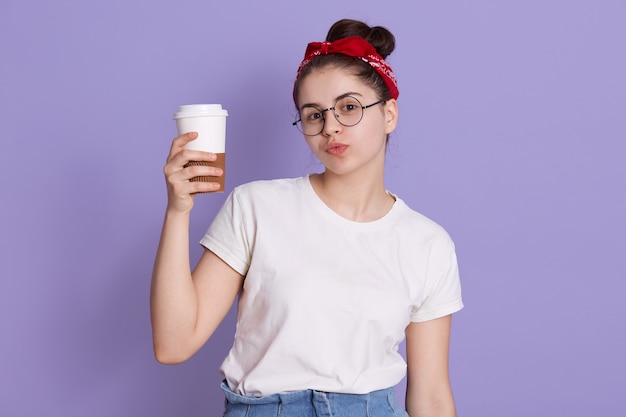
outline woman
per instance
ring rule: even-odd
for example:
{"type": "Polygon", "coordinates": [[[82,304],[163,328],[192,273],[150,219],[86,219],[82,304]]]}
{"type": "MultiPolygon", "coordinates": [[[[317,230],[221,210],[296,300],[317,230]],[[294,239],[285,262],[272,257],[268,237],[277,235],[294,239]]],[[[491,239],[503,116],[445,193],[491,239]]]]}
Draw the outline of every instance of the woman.
{"type": "Polygon", "coordinates": [[[226,416],[375,416],[448,417],[456,414],[448,376],[448,349],[452,314],[463,307],[453,242],[442,228],[410,208],[383,187],[386,144],[398,121],[396,78],[384,59],[394,50],[395,39],[387,29],[345,19],[331,26],[325,42],[309,43],[295,82],[293,96],[298,112],[296,124],[313,153],[325,166],[324,172],[301,178],[253,182],[234,189],[201,242],[206,249],[192,273],[189,263],[189,219],[194,193],[215,190],[218,184],[188,181],[191,177],[223,174],[216,168],[197,166],[183,168],[189,160],[214,160],[216,155],[183,149],[183,145],[197,137],[193,132],[174,139],[164,171],[168,190],[168,205],[153,274],[151,301],[155,355],[161,363],[179,363],[188,359],[208,340],[240,294],[235,342],[221,369],[225,376],[226,416]],[[397,406],[393,388],[407,373],[406,413],[397,406]],[[406,337],[407,363],[396,349],[406,337]]]}

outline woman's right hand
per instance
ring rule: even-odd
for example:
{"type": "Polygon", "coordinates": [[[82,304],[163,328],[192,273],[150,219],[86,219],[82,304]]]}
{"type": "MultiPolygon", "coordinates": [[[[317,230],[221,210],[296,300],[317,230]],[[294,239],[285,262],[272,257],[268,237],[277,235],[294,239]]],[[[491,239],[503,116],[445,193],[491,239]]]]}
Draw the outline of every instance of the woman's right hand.
{"type": "Polygon", "coordinates": [[[218,183],[210,182],[190,181],[191,178],[198,176],[219,176],[223,175],[222,170],[216,167],[204,166],[199,165],[185,166],[189,161],[206,161],[211,162],[216,160],[217,156],[213,153],[184,149],[184,145],[197,138],[198,134],[195,132],[189,132],[176,137],[173,141],[171,147],[164,169],[168,195],[168,210],[171,210],[182,213],[188,213],[192,210],[195,193],[199,193],[215,191],[220,188],[218,183]]]}

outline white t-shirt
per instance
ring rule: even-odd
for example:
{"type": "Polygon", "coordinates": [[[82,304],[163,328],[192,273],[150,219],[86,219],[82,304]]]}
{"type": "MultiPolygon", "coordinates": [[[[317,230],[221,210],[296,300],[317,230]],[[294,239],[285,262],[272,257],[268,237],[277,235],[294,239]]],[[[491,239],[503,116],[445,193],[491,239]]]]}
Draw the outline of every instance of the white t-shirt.
{"type": "Polygon", "coordinates": [[[261,396],[287,391],[311,389],[329,392],[364,393],[396,385],[406,374],[406,363],[398,351],[407,324],[439,318],[463,308],[454,244],[442,227],[409,208],[399,197],[390,211],[381,219],[370,222],[354,222],[341,217],[322,202],[313,189],[308,177],[248,183],[238,187],[230,195],[201,241],[203,245],[244,276],[244,289],[239,299],[237,328],[234,344],[221,368],[232,391],[242,395],[261,396]]]}

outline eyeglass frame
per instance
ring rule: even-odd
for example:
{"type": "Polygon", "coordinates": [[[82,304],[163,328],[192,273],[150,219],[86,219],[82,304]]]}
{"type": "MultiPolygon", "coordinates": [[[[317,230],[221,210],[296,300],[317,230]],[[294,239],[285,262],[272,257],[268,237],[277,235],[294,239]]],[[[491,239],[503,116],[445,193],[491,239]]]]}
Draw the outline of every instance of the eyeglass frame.
{"type": "Polygon", "coordinates": [[[349,94],[338,97],[333,106],[325,109],[320,109],[314,105],[302,106],[305,107],[311,107],[317,110],[322,118],[322,124],[321,129],[318,133],[314,134],[310,134],[304,133],[302,128],[298,127],[298,123],[301,123],[302,121],[300,110],[298,110],[298,116],[297,120],[292,123],[293,126],[296,126],[301,133],[306,136],[316,136],[320,134],[324,131],[325,123],[326,119],[324,113],[331,110],[333,111],[333,114],[338,123],[345,127],[349,127],[356,126],[363,118],[365,108],[366,109],[382,103],[384,103],[388,100],[379,100],[374,103],[367,105],[363,106],[360,100],[353,96],[349,94]],[[351,98],[355,100],[360,106],[362,111],[361,116],[357,122],[353,124],[349,125],[342,123],[335,111],[336,106],[339,101],[347,98],[351,98]]]}

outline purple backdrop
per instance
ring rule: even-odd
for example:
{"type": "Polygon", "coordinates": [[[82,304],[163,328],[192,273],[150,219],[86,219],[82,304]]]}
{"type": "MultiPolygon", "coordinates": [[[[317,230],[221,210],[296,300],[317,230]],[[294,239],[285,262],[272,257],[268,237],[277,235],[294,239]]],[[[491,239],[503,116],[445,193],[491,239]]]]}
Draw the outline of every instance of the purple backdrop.
{"type": "MultiPolygon", "coordinates": [[[[400,125],[392,138],[388,158],[388,187],[417,209],[445,226],[457,242],[466,306],[454,319],[451,371],[460,416],[626,416],[625,247],[626,56],[624,52],[626,5],[623,1],[536,1],[409,2],[383,7],[381,1],[318,1],[307,5],[290,1],[55,1],[3,0],[0,6],[0,131],[2,136],[0,190],[2,216],[0,222],[0,416],[219,416],[222,400],[217,369],[232,340],[233,313],[210,342],[188,363],[170,367],[157,364],[152,357],[148,299],[150,275],[166,200],[162,168],[175,128],[171,117],[180,103],[220,102],[228,109],[228,188],[255,179],[303,175],[319,168],[292,123],[293,110],[290,95],[295,71],[308,41],[322,39],[330,23],[347,16],[387,26],[397,35],[397,49],[390,60],[400,80],[400,125]]],[[[199,196],[192,220],[193,258],[201,254],[197,242],[226,195],[199,196]]]]}

